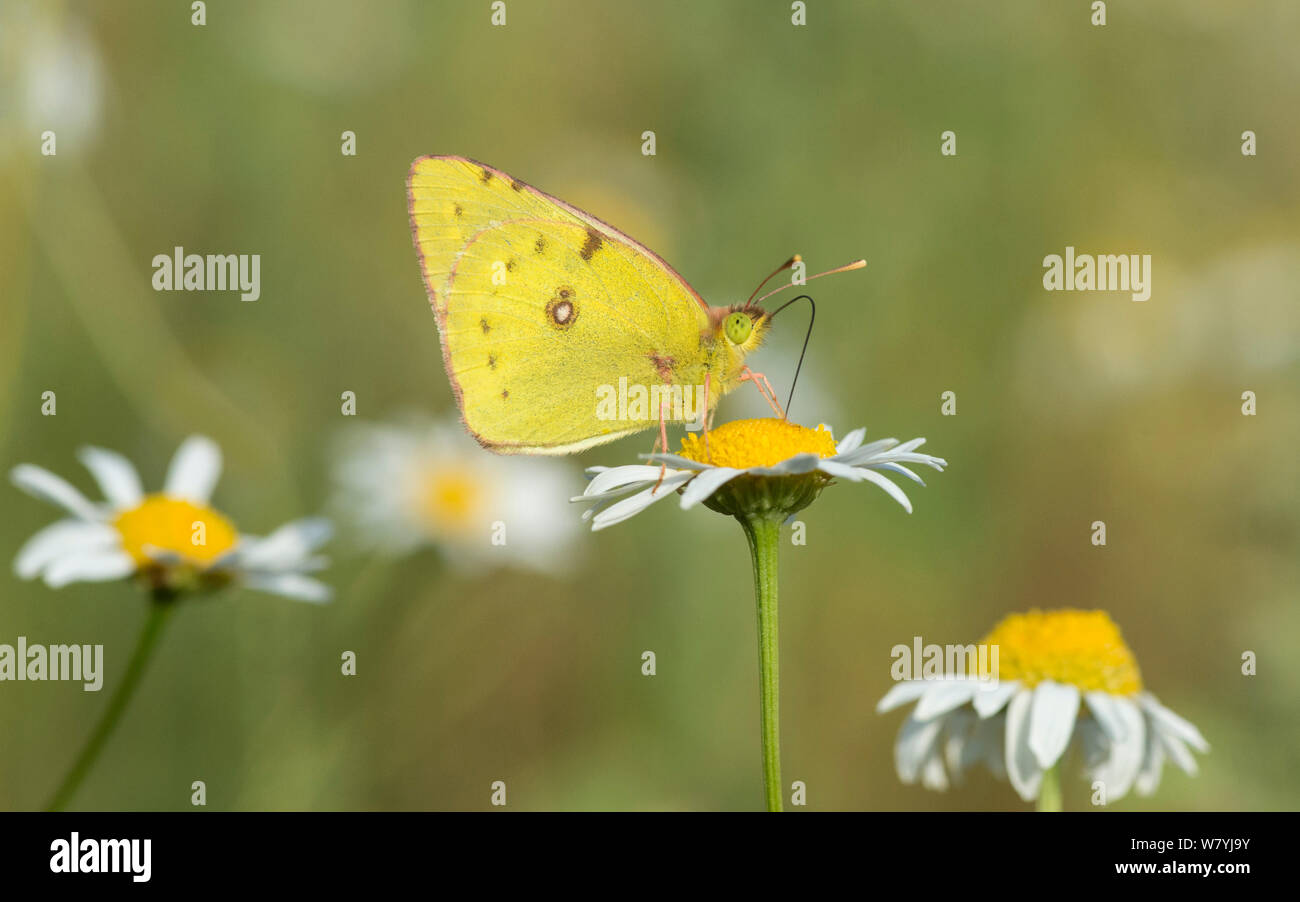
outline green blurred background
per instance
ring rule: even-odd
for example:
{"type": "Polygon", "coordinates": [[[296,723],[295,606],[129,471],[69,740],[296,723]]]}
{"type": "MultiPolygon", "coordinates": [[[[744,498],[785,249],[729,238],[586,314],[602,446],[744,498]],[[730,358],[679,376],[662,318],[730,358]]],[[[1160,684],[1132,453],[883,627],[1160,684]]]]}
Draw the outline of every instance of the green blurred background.
{"type": "MultiPolygon", "coordinates": [[[[809,544],[782,551],[782,693],[785,779],[806,781],[810,809],[1022,809],[1010,787],[980,772],[944,795],[898,784],[891,749],[902,715],[876,716],[895,643],[975,641],[1006,613],[1036,606],[1105,607],[1121,626],[1152,692],[1201,728],[1213,747],[1194,779],[1167,765],[1158,794],[1114,808],[1300,808],[1297,446],[1300,435],[1299,11],[1293,2],[1110,4],[1108,26],[1090,26],[1088,3],[809,3],[807,27],[792,27],[789,2],[628,3],[508,1],[507,27],[491,27],[488,2],[209,2],[206,27],[191,26],[189,3],[3,4],[0,15],[0,463],[37,462],[94,491],[73,452],[89,442],[125,452],[155,488],[177,443],[192,431],[214,436],[227,456],[215,503],[252,532],[325,508],[341,391],[357,392],[359,419],[454,408],[408,230],[403,178],[416,155],[455,152],[491,163],[612,222],[660,252],[715,305],[740,300],[776,263],[800,251],[814,272],[864,255],[868,270],[818,283],[819,320],[792,416],[904,439],[923,434],[951,468],[911,491],[912,517],[875,489],[837,486],[804,514],[809,544]],[[261,253],[262,299],[253,304],[222,293],[154,293],[150,260],[178,244],[199,253],[261,253]],[[1042,258],[1069,244],[1083,252],[1153,254],[1153,297],[1043,291],[1042,258]],[[38,154],[43,129],[58,131],[58,156],[38,154]],[[1089,523],[1106,520],[1109,546],[1090,545],[1089,523]],[[957,132],[958,156],[939,155],[942,131],[957,132]],[[58,416],[39,415],[44,390],[58,392],[58,416]],[[1242,651],[1258,653],[1258,676],[1240,675],[1242,651]],[[1240,154],[1243,130],[1258,133],[1258,157],[1240,154]],[[356,131],[358,155],[340,155],[341,131],[356,131]],[[958,416],[939,415],[943,391],[957,393],[958,416]],[[1244,390],[1257,392],[1258,416],[1240,413],[1244,390]],[[646,129],[657,131],[658,155],[640,154],[646,129]]],[[[206,781],[210,809],[486,809],[492,780],[506,780],[514,809],[741,809],[761,806],[754,609],[746,547],[734,522],[664,503],[621,527],[581,538],[569,576],[457,572],[432,549],[390,563],[334,543],[334,603],[320,608],[241,590],[192,603],[176,617],[123,723],[74,805],[109,809],[188,809],[191,781],[206,781]],[[358,676],[339,676],[341,650],[358,652],[358,676]],[[657,652],[658,676],[639,674],[645,649],[657,652]]],[[[105,692],[58,683],[0,683],[0,808],[40,807],[105,704],[146,611],[134,586],[25,583],[0,574],[0,641],[105,643],[105,692]]],[[[0,557],[7,559],[57,512],[3,485],[0,557]]],[[[793,318],[756,361],[785,394],[803,328],[793,318]]],[[[575,465],[628,463],[651,442],[639,437],[581,455],[575,465]]],[[[1065,782],[1067,806],[1088,807],[1082,779],[1065,782]]],[[[751,410],[739,394],[722,403],[722,419],[751,410]]]]}

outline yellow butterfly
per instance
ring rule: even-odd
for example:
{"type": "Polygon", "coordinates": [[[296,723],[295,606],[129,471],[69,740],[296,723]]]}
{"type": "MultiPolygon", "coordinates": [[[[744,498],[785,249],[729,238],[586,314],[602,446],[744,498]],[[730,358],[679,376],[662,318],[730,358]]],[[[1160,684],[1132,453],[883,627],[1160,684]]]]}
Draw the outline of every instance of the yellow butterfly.
{"type": "MultiPolygon", "coordinates": [[[[431,305],[436,315],[446,370],[466,428],[483,446],[497,453],[565,454],[578,451],[647,429],[668,422],[705,423],[720,397],[751,379],[779,411],[766,379],[744,367],[745,358],[760,345],[774,315],[753,304],[711,307],[669,265],[651,251],[604,222],[497,169],[457,156],[425,156],[414,161],[407,179],[410,221],[431,305]]],[[[820,275],[866,266],[860,261],[820,275]]],[[[774,275],[800,262],[797,256],[776,270],[774,275]]]]}

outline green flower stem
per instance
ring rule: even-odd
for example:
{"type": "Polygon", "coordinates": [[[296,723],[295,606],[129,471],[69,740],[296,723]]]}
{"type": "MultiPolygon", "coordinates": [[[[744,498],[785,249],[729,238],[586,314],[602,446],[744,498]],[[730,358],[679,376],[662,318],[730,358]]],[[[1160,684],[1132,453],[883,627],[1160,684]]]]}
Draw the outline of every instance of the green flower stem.
{"type": "Polygon", "coordinates": [[[176,605],[173,599],[156,593],[150,604],[148,615],[121,682],[111,697],[106,709],[47,807],[49,811],[63,810],[74,795],[95,762],[114,730],[138,685],[164,626],[176,605]]]}
{"type": "Polygon", "coordinates": [[[780,770],[778,635],[778,557],[781,520],[774,514],[746,514],[737,517],[745,532],[753,563],[758,620],[761,728],[764,783],[767,810],[773,812],[782,811],[782,788],[780,770]]]}
{"type": "Polygon", "coordinates": [[[1060,765],[1058,764],[1044,771],[1037,803],[1037,811],[1044,812],[1062,812],[1062,800],[1060,782],[1060,765]]]}

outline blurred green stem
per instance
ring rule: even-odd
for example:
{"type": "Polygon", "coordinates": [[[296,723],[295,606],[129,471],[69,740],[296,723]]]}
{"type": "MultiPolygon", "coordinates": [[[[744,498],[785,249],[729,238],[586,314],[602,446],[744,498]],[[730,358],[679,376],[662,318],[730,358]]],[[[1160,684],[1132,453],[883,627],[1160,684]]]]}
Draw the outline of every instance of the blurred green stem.
{"type": "Polygon", "coordinates": [[[1062,800],[1060,784],[1060,767],[1059,763],[1044,771],[1037,803],[1037,810],[1041,812],[1062,812],[1062,800]]]}
{"type": "Polygon", "coordinates": [[[760,697],[762,749],[764,784],[767,810],[773,812],[782,811],[782,790],[780,772],[779,721],[778,616],[778,561],[780,520],[769,513],[737,516],[748,540],[753,564],[757,605],[760,676],[760,697]]]}
{"type": "Polygon", "coordinates": [[[136,689],[163,629],[176,605],[172,597],[155,594],[150,604],[148,615],[121,682],[110,699],[108,706],[48,805],[46,810],[59,811],[65,808],[92,767],[114,730],[136,689]]]}

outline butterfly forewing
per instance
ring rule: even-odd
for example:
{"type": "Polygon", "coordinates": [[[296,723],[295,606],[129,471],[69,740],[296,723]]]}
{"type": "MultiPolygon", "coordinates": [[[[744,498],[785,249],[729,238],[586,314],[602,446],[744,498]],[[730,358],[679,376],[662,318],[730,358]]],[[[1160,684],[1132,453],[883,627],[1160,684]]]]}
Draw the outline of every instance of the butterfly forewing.
{"type": "Polygon", "coordinates": [[[706,308],[689,286],[659,258],[604,223],[500,172],[460,157],[425,157],[413,164],[409,180],[410,211],[415,240],[440,333],[445,364],[467,428],[487,447],[500,452],[569,453],[656,425],[657,419],[612,418],[597,404],[602,393],[625,386],[670,384],[702,372],[701,335],[708,326],[706,308]]]}

